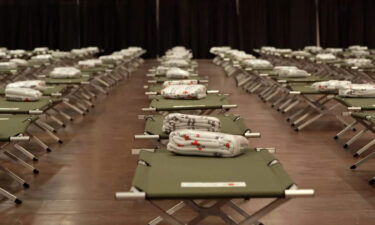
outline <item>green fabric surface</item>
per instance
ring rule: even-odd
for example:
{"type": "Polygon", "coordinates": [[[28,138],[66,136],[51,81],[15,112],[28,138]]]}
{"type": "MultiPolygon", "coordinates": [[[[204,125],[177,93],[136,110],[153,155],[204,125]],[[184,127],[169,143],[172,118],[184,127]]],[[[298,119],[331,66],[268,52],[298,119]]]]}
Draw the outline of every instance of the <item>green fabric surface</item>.
{"type": "Polygon", "coordinates": [[[84,73],[90,74],[93,73],[98,73],[105,72],[107,68],[103,67],[95,67],[93,68],[89,68],[81,69],[81,72],[84,73]]]}
{"type": "Polygon", "coordinates": [[[226,105],[229,104],[228,99],[227,101],[227,96],[223,95],[215,94],[208,94],[205,98],[197,100],[183,100],[169,99],[165,99],[161,96],[155,96],[150,105],[150,107],[154,108],[158,111],[164,111],[181,110],[185,110],[192,109],[190,110],[199,109],[221,109],[222,105],[226,105]]]}
{"type": "MultiPolygon", "coordinates": [[[[47,89],[43,90],[42,91],[43,95],[47,96],[51,96],[49,95],[56,93],[61,93],[65,91],[67,87],[66,85],[56,85],[52,86],[47,86],[47,89]]],[[[5,87],[1,87],[0,90],[0,95],[5,95],[5,87]]]]}
{"type": "Polygon", "coordinates": [[[250,150],[242,155],[231,158],[203,157],[194,156],[181,156],[162,150],[153,153],[142,151],[139,158],[150,166],[138,165],[133,180],[133,186],[145,192],[147,199],[182,199],[186,198],[193,199],[226,198],[253,198],[284,197],[284,191],[292,185],[293,181],[285,171],[279,162],[269,167],[268,164],[275,159],[269,152],[250,150]],[[181,187],[181,182],[245,182],[247,187],[201,188],[185,188],[181,187]]]}
{"type": "MultiPolygon", "coordinates": [[[[244,135],[245,132],[249,130],[246,126],[243,118],[233,115],[215,115],[211,117],[215,117],[219,119],[221,123],[221,131],[219,132],[226,133],[236,135],[244,135]],[[240,118],[238,119],[236,121],[236,118],[240,118]]],[[[164,121],[165,116],[161,115],[151,115],[147,117],[145,126],[145,130],[148,134],[159,135],[161,140],[162,139],[168,139],[169,135],[162,131],[163,119],[164,121]]]]}
{"type": "Polygon", "coordinates": [[[160,82],[159,84],[152,84],[148,85],[148,91],[153,92],[155,92],[160,93],[160,92],[163,88],[163,86],[160,82]]]}
{"type": "Polygon", "coordinates": [[[344,105],[348,107],[361,107],[362,110],[375,110],[375,98],[362,98],[348,97],[344,97],[336,96],[335,99],[336,100],[344,105]]]}
{"type": "Polygon", "coordinates": [[[296,84],[289,84],[288,87],[291,91],[298,91],[302,93],[303,94],[337,94],[337,91],[332,91],[322,92],[315,89],[311,87],[311,84],[302,84],[298,83],[296,84]]]}
{"type": "Polygon", "coordinates": [[[61,99],[55,98],[43,98],[38,101],[34,102],[25,102],[7,101],[5,97],[0,97],[0,113],[5,114],[3,113],[18,114],[28,114],[30,110],[43,110],[49,107],[54,104],[62,101],[61,99]]]}
{"type": "Polygon", "coordinates": [[[365,120],[369,121],[373,124],[375,124],[375,112],[359,112],[357,113],[352,113],[351,115],[353,118],[365,120]]]}
{"type": "Polygon", "coordinates": [[[288,78],[274,77],[278,80],[284,80],[288,83],[302,83],[317,82],[324,81],[328,80],[328,79],[317,76],[309,76],[311,77],[297,78],[288,78]]]}
{"type": "Polygon", "coordinates": [[[20,115],[0,115],[0,141],[2,142],[6,142],[10,141],[10,137],[12,137],[25,132],[30,124],[34,121],[38,119],[38,117],[36,116],[20,115]]]}
{"type": "Polygon", "coordinates": [[[81,84],[83,82],[87,82],[92,78],[88,77],[81,77],[79,78],[63,79],[50,78],[46,78],[45,80],[47,84],[81,84]]]}
{"type": "Polygon", "coordinates": [[[164,81],[173,80],[185,80],[189,79],[194,80],[207,80],[207,77],[201,76],[191,76],[186,79],[173,78],[161,77],[154,77],[153,81],[154,80],[156,80],[157,83],[163,83],[164,81]]]}

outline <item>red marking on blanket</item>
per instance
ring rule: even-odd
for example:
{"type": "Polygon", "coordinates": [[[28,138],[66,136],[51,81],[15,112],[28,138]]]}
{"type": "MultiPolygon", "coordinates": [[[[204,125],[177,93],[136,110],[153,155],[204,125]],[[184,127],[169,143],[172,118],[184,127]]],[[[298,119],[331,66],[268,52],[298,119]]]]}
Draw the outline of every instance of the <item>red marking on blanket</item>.
{"type": "Polygon", "coordinates": [[[188,94],[190,92],[186,91],[183,91],[184,94],[188,94]]]}
{"type": "Polygon", "coordinates": [[[196,134],[196,137],[200,137],[200,134],[196,134]]]}
{"type": "Polygon", "coordinates": [[[198,147],[198,150],[201,151],[204,149],[202,147],[198,147]]]}
{"type": "Polygon", "coordinates": [[[228,142],[227,144],[226,142],[225,147],[230,148],[230,144],[228,142]]]}
{"type": "Polygon", "coordinates": [[[185,146],[181,144],[177,144],[178,147],[183,147],[185,146]]]}
{"type": "Polygon", "coordinates": [[[200,143],[196,140],[193,142],[190,143],[193,145],[200,146],[200,143]]]}
{"type": "Polygon", "coordinates": [[[229,182],[228,186],[234,186],[236,184],[230,183],[229,182]]]}
{"type": "Polygon", "coordinates": [[[188,135],[184,135],[184,139],[186,140],[190,140],[190,137],[188,135]]]}

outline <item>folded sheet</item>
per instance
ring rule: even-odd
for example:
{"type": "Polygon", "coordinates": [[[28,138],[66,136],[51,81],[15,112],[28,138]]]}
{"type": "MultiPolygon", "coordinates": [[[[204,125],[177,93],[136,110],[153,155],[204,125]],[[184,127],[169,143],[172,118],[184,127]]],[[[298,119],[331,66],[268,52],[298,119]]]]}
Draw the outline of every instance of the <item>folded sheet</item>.
{"type": "Polygon", "coordinates": [[[47,88],[45,81],[39,80],[27,80],[25,81],[19,81],[11,83],[10,83],[6,86],[6,90],[8,88],[28,88],[36,90],[43,90],[47,88]]]}
{"type": "Polygon", "coordinates": [[[163,66],[172,67],[188,67],[190,65],[188,61],[184,59],[169,59],[171,60],[167,60],[163,62],[162,63],[163,66]]]}
{"type": "Polygon", "coordinates": [[[339,96],[348,97],[375,97],[375,85],[373,84],[351,84],[344,88],[339,89],[339,96]]]}
{"type": "Polygon", "coordinates": [[[186,155],[208,156],[225,157],[233,157],[241,154],[245,152],[249,147],[248,141],[245,137],[237,135],[232,135],[214,132],[203,131],[189,130],[180,130],[170,133],[169,142],[166,149],[177,154],[186,155]]]}
{"type": "Polygon", "coordinates": [[[50,72],[49,76],[52,78],[62,79],[69,78],[76,78],[81,76],[81,71],[78,69],[74,67],[55,67],[52,72],[50,72]]]}
{"type": "Polygon", "coordinates": [[[163,121],[163,125],[162,128],[163,132],[168,133],[169,133],[176,130],[187,129],[206,131],[219,132],[221,127],[221,124],[219,119],[215,117],[205,116],[194,115],[175,113],[171,113],[166,116],[163,121]]]}
{"type": "Polygon", "coordinates": [[[163,84],[163,88],[165,88],[172,85],[196,85],[198,84],[198,80],[171,80],[169,81],[165,81],[163,84]]]}
{"type": "Polygon", "coordinates": [[[201,99],[206,97],[206,86],[198,84],[199,85],[172,85],[165,88],[161,90],[161,94],[164,98],[171,99],[201,99]]]}
{"type": "Polygon", "coordinates": [[[10,101],[37,101],[42,97],[42,93],[40,91],[29,88],[23,88],[14,87],[10,88],[6,88],[5,91],[5,95],[7,100],[10,101]]]}
{"type": "Polygon", "coordinates": [[[249,60],[245,60],[242,62],[243,66],[252,68],[253,69],[272,69],[273,67],[273,66],[269,61],[260,59],[247,59],[249,60]]]}
{"type": "Polygon", "coordinates": [[[171,67],[173,68],[169,68],[166,72],[166,77],[168,78],[172,78],[185,79],[189,77],[189,72],[185,70],[175,67],[171,67]]]}
{"type": "Polygon", "coordinates": [[[328,81],[316,82],[311,85],[315,90],[322,91],[333,91],[346,88],[352,84],[350,83],[352,82],[348,81],[330,80],[328,81]]]}

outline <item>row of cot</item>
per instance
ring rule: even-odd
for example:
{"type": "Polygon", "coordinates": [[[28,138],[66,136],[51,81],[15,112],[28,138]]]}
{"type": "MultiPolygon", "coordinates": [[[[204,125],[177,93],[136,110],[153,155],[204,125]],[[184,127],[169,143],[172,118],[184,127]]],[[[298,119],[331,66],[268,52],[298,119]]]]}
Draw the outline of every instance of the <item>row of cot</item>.
{"type": "Polygon", "coordinates": [[[260,224],[259,219],[282,204],[294,197],[304,197],[313,195],[315,191],[298,189],[281,164],[272,154],[274,148],[258,148],[250,147],[247,138],[260,137],[260,133],[254,133],[246,127],[244,119],[227,111],[238,106],[229,103],[228,95],[220,93],[216,90],[207,90],[208,78],[197,73],[197,64],[192,58],[192,54],[183,47],[176,47],[166,52],[160,60],[160,65],[151,69],[147,77],[152,78],[145,86],[146,94],[151,101],[150,106],[142,110],[148,114],[139,117],[145,120],[144,135],[135,135],[135,139],[145,139],[152,140],[157,149],[133,149],[132,154],[139,154],[137,166],[129,192],[116,192],[116,199],[148,201],[161,215],[147,224],[156,225],[163,221],[173,225],[192,224],[198,224],[208,216],[216,216],[220,218],[227,224],[260,224]],[[245,211],[239,199],[245,199],[246,204],[251,198],[271,198],[275,199],[257,211],[251,214],[245,211]],[[175,214],[186,206],[199,214],[185,224],[175,214]],[[164,209],[159,205],[160,200],[180,200],[177,204],[168,209],[164,209]],[[225,210],[225,205],[243,218],[240,222],[231,213],[225,210]]]}
{"type": "MultiPolygon", "coordinates": [[[[100,50],[94,47],[73,50],[60,55],[65,57],[56,57],[56,52],[45,48],[41,51],[34,50],[34,54],[20,54],[27,51],[18,51],[17,55],[9,53],[9,57],[2,57],[8,61],[0,62],[1,73],[0,94],[0,152],[10,159],[37,174],[39,170],[35,168],[33,164],[26,162],[29,160],[38,161],[38,157],[27,149],[35,145],[48,152],[53,151],[47,141],[55,141],[59,143],[64,143],[57,134],[58,129],[65,127],[68,122],[74,120],[77,116],[84,115],[93,107],[96,101],[101,95],[105,96],[116,83],[128,77],[143,61],[140,57],[146,51],[137,47],[130,47],[106,56],[94,57],[100,50]],[[15,63],[14,59],[19,62],[24,62],[21,64],[15,63]],[[13,56],[21,57],[15,59],[13,56]],[[39,129],[43,133],[37,132],[39,129]]],[[[0,165],[0,169],[25,188],[29,188],[29,184],[8,167],[12,163],[8,161],[0,165]]],[[[0,186],[0,195],[18,204],[22,202],[19,198],[0,186]]]]}
{"type": "MultiPolygon", "coordinates": [[[[343,148],[347,148],[369,131],[374,132],[375,89],[374,80],[375,67],[372,60],[374,55],[365,46],[352,46],[345,50],[335,48],[323,49],[319,47],[308,46],[304,50],[294,51],[287,49],[278,49],[270,47],[264,47],[255,51],[262,56],[258,59],[247,53],[225,47],[212,48],[211,52],[216,55],[214,62],[222,66],[229,76],[233,76],[237,81],[238,86],[251,93],[257,93],[264,102],[269,102],[273,108],[287,115],[287,120],[295,130],[299,131],[319,120],[324,116],[328,115],[335,116],[344,128],[333,137],[337,140],[350,132],[361,129],[346,141],[343,148]]],[[[375,152],[370,149],[375,143],[374,139],[360,148],[354,150],[353,157],[364,156],[349,168],[354,169],[375,156],[375,152]]],[[[373,177],[369,182],[373,185],[375,181],[373,177]]]]}

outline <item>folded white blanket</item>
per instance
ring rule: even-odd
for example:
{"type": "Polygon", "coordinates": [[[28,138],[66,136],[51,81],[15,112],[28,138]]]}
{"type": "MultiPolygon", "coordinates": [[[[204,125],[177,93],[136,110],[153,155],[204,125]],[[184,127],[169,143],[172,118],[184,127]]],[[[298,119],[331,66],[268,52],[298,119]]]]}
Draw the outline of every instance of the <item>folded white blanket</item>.
{"type": "Polygon", "coordinates": [[[7,52],[11,55],[22,55],[26,54],[26,51],[22,49],[18,49],[14,50],[10,50],[7,52]]]}
{"type": "Polygon", "coordinates": [[[0,62],[0,69],[5,70],[13,70],[17,69],[17,64],[13,62],[0,62]]]}
{"type": "Polygon", "coordinates": [[[171,67],[173,68],[169,68],[166,72],[166,77],[169,78],[174,78],[185,79],[189,77],[189,72],[185,70],[175,67],[171,67]]]}
{"type": "Polygon", "coordinates": [[[42,93],[40,91],[29,88],[20,88],[15,87],[11,88],[6,88],[5,91],[5,95],[7,100],[12,101],[37,101],[42,97],[42,93]]]}
{"type": "Polygon", "coordinates": [[[295,67],[287,67],[283,68],[279,68],[278,73],[280,77],[297,77],[295,78],[302,77],[309,77],[310,75],[307,71],[299,69],[295,67]]]}
{"type": "Polygon", "coordinates": [[[351,46],[349,46],[348,49],[351,50],[368,50],[368,47],[367,46],[353,45],[351,46]]]}
{"type": "Polygon", "coordinates": [[[370,59],[358,58],[352,58],[350,59],[346,59],[345,62],[348,66],[353,66],[361,68],[362,67],[373,66],[372,61],[370,59]]]}
{"type": "Polygon", "coordinates": [[[272,69],[273,66],[269,61],[260,59],[247,59],[249,60],[245,60],[241,63],[246,67],[249,67],[253,69],[272,69]]]}
{"type": "Polygon", "coordinates": [[[61,51],[55,51],[51,53],[53,58],[67,58],[72,56],[73,55],[69,52],[61,51]]]}
{"type": "Polygon", "coordinates": [[[211,156],[222,157],[233,157],[239,155],[243,153],[249,149],[249,145],[248,141],[245,137],[237,135],[232,135],[214,132],[203,131],[189,130],[179,130],[171,133],[169,137],[169,142],[167,146],[167,150],[173,152],[177,154],[186,155],[211,156]]]}
{"type": "Polygon", "coordinates": [[[88,60],[83,60],[78,62],[79,67],[84,68],[91,68],[102,65],[103,63],[101,59],[90,59],[88,60]]]}
{"type": "Polygon", "coordinates": [[[189,66],[189,62],[187,60],[183,59],[172,59],[162,62],[163,67],[164,66],[171,67],[187,67],[189,66]]]}
{"type": "Polygon", "coordinates": [[[307,51],[314,53],[317,53],[322,51],[323,49],[322,47],[318,46],[308,46],[304,47],[304,50],[307,51]]]}
{"type": "Polygon", "coordinates": [[[28,88],[36,90],[43,90],[47,88],[45,81],[39,80],[27,80],[25,81],[19,81],[11,83],[10,83],[6,86],[6,90],[8,88],[28,88]]]}
{"type": "Polygon", "coordinates": [[[116,64],[123,60],[123,57],[119,55],[107,55],[103,56],[100,56],[99,59],[102,60],[103,63],[108,64],[116,64]]]}
{"type": "Polygon", "coordinates": [[[167,115],[164,119],[162,129],[164,132],[169,133],[176,130],[186,129],[199,130],[216,132],[220,132],[221,124],[219,119],[215,117],[204,116],[175,113],[172,113],[167,115]]]}
{"type": "Polygon", "coordinates": [[[78,69],[74,67],[55,67],[52,72],[50,72],[49,76],[52,78],[64,79],[65,78],[76,78],[81,76],[81,71],[78,69]]]}
{"type": "Polygon", "coordinates": [[[161,94],[164,98],[173,99],[201,99],[206,97],[206,86],[198,84],[199,85],[172,85],[165,88],[161,90],[161,94]]]}
{"type": "Polygon", "coordinates": [[[352,84],[350,83],[352,82],[348,81],[330,80],[329,81],[315,82],[310,86],[319,91],[332,91],[346,88],[352,84]]]}
{"type": "Polygon", "coordinates": [[[27,66],[28,64],[26,60],[17,58],[13,58],[15,59],[11,59],[10,62],[14,63],[18,66],[27,66]]]}
{"type": "Polygon", "coordinates": [[[170,81],[165,81],[163,84],[163,88],[165,88],[172,85],[195,85],[199,84],[198,80],[172,80],[170,81]]]}
{"type": "Polygon", "coordinates": [[[310,53],[306,51],[294,51],[290,54],[293,56],[299,57],[297,56],[302,57],[311,57],[311,53],[310,53]]]}
{"type": "Polygon", "coordinates": [[[336,56],[330,53],[325,53],[327,54],[318,54],[316,55],[316,59],[322,61],[331,61],[336,59],[336,56]]]}
{"type": "Polygon", "coordinates": [[[373,84],[352,84],[344,88],[339,89],[339,96],[350,97],[375,97],[375,85],[373,84]]]}

